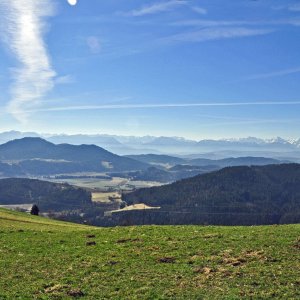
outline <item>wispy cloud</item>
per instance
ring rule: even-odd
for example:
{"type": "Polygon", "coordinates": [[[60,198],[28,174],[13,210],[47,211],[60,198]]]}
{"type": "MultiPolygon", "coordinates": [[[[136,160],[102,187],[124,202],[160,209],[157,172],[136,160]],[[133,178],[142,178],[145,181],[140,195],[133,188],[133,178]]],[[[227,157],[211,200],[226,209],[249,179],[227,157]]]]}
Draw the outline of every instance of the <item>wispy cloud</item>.
{"type": "Polygon", "coordinates": [[[28,113],[40,112],[67,111],[79,111],[90,110],[123,109],[141,109],[178,108],[208,107],[231,107],[240,106],[238,107],[247,106],[287,106],[300,105],[300,101],[262,101],[260,102],[218,102],[196,103],[172,103],[144,104],[123,104],[93,105],[73,106],[55,107],[36,109],[28,111],[28,113]]]}
{"type": "Polygon", "coordinates": [[[90,51],[92,54],[96,54],[100,53],[101,49],[101,43],[98,37],[94,36],[89,36],[86,40],[86,42],[90,51]]]}
{"type": "Polygon", "coordinates": [[[26,121],[28,115],[26,111],[38,104],[41,98],[54,87],[54,82],[55,72],[52,68],[46,46],[43,39],[46,26],[45,18],[54,14],[53,1],[49,0],[38,1],[34,0],[28,0],[20,2],[19,0],[1,0],[0,5],[2,32],[2,37],[13,54],[19,62],[19,66],[13,70],[14,83],[11,90],[12,98],[7,109],[16,119],[22,122],[26,121]]]}
{"type": "Polygon", "coordinates": [[[289,25],[300,26],[300,18],[286,18],[288,19],[266,20],[220,20],[198,19],[191,19],[174,22],[169,25],[178,26],[201,26],[201,27],[205,26],[209,27],[232,26],[268,26],[285,25],[289,25]]]}
{"type": "Polygon", "coordinates": [[[159,13],[160,13],[172,10],[177,7],[180,6],[189,4],[188,3],[188,1],[180,0],[172,0],[170,1],[160,2],[152,4],[153,5],[143,6],[143,7],[139,9],[133,10],[124,14],[124,15],[137,17],[159,13]]]}
{"type": "Polygon", "coordinates": [[[55,84],[68,84],[73,83],[75,82],[75,78],[73,76],[69,75],[63,75],[65,76],[60,76],[55,79],[55,84]]]}
{"type": "Polygon", "coordinates": [[[199,14],[203,15],[207,14],[207,10],[201,7],[197,6],[192,6],[191,9],[195,12],[199,14]]]}
{"type": "Polygon", "coordinates": [[[278,71],[265,73],[253,75],[248,77],[244,79],[246,80],[251,80],[262,79],[266,79],[270,78],[283,76],[298,73],[300,73],[300,67],[296,68],[295,68],[280,70],[278,71]]]}
{"type": "Polygon", "coordinates": [[[214,122],[206,124],[202,124],[201,127],[218,127],[223,126],[242,125],[252,125],[271,124],[299,124],[300,121],[298,120],[256,120],[250,121],[245,120],[247,121],[242,121],[224,122],[214,122]]]}
{"type": "Polygon", "coordinates": [[[201,30],[194,31],[176,34],[160,39],[161,43],[174,44],[184,42],[201,42],[213,40],[228,39],[233,38],[246,37],[262,35],[268,34],[274,31],[271,29],[255,29],[239,27],[216,27],[212,28],[208,28],[201,30]]]}
{"type": "Polygon", "coordinates": [[[289,5],[288,8],[290,11],[300,12],[300,3],[296,3],[298,4],[289,5]]]}
{"type": "Polygon", "coordinates": [[[183,20],[174,22],[169,25],[178,26],[199,26],[204,27],[202,26],[211,27],[230,26],[234,26],[253,25],[258,25],[256,22],[243,20],[219,20],[201,19],[186,19],[188,20],[183,20]]]}

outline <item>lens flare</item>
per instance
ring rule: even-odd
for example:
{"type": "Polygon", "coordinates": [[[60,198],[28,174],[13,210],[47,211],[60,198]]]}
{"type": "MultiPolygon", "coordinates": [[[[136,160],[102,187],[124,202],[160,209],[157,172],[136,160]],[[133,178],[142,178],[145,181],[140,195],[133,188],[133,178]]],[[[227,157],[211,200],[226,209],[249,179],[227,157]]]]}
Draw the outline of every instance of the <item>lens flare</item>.
{"type": "Polygon", "coordinates": [[[68,0],[68,3],[73,6],[77,4],[77,0],[68,0]]]}

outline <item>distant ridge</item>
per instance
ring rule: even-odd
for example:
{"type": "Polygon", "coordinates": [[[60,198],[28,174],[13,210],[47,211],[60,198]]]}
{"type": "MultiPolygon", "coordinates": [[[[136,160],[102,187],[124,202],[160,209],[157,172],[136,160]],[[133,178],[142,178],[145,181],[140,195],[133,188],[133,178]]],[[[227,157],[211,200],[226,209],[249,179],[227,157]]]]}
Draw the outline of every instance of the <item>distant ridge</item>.
{"type": "Polygon", "coordinates": [[[100,172],[109,170],[114,171],[130,171],[144,169],[148,167],[146,163],[139,162],[130,158],[118,156],[100,147],[93,145],[78,145],[62,144],[56,145],[38,137],[28,137],[11,141],[4,144],[0,145],[0,168],[0,172],[4,172],[8,169],[17,175],[32,174],[38,175],[45,174],[51,174],[75,172],[100,172]]]}
{"type": "Polygon", "coordinates": [[[46,176],[58,174],[63,174],[93,172],[97,173],[102,172],[115,174],[118,177],[122,177],[131,178],[136,180],[157,181],[165,183],[193,176],[222,168],[228,166],[277,164],[287,161],[261,157],[245,157],[229,158],[218,160],[200,158],[196,159],[182,158],[173,156],[152,154],[142,155],[119,156],[108,151],[96,145],[87,145],[55,144],[39,137],[26,137],[21,139],[17,139],[0,145],[0,177],[17,177],[46,176]],[[128,172],[126,174],[117,172],[128,172]]]}
{"type": "Polygon", "coordinates": [[[260,165],[277,164],[282,163],[288,161],[283,161],[276,159],[261,157],[254,157],[250,156],[244,157],[233,157],[222,159],[215,159],[199,158],[195,159],[187,158],[182,158],[171,156],[165,155],[148,154],[144,155],[128,155],[127,157],[146,163],[159,166],[167,165],[171,166],[180,165],[203,166],[215,166],[221,168],[231,166],[241,166],[260,165]]]}
{"type": "Polygon", "coordinates": [[[27,132],[9,131],[0,133],[0,144],[8,141],[25,137],[40,137],[56,144],[67,143],[76,145],[85,144],[93,144],[106,149],[111,152],[121,155],[142,154],[147,154],[152,153],[156,154],[183,155],[213,153],[217,159],[224,158],[222,153],[226,153],[226,157],[235,156],[259,156],[276,158],[279,157],[294,157],[300,159],[300,139],[285,139],[278,137],[267,139],[263,139],[255,137],[220,139],[189,140],[181,137],[166,137],[144,136],[140,137],[136,136],[127,136],[103,134],[40,134],[32,132],[27,132]]]}

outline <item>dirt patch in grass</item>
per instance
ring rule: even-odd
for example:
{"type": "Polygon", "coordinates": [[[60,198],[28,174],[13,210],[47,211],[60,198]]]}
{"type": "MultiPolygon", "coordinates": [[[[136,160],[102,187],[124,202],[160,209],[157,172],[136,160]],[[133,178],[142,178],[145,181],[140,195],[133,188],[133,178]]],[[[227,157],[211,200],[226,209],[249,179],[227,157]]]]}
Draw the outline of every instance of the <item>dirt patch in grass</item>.
{"type": "Polygon", "coordinates": [[[223,238],[223,235],[221,234],[207,234],[203,236],[204,239],[208,239],[219,238],[217,239],[222,238],[223,238]]]}
{"type": "Polygon", "coordinates": [[[46,294],[50,294],[52,298],[53,297],[58,297],[63,294],[72,297],[76,298],[83,297],[84,295],[84,294],[80,289],[76,288],[72,288],[68,285],[56,284],[55,285],[49,286],[45,288],[44,293],[46,294]]]}
{"type": "Polygon", "coordinates": [[[131,242],[142,242],[142,240],[138,238],[133,238],[135,239],[129,238],[125,239],[120,239],[115,242],[119,244],[131,242]]]}
{"type": "Polygon", "coordinates": [[[232,250],[230,249],[224,251],[221,256],[222,257],[221,264],[229,265],[235,267],[240,266],[253,261],[260,261],[267,260],[267,258],[262,250],[246,250],[241,253],[237,257],[236,255],[232,255],[232,250]]]}
{"type": "Polygon", "coordinates": [[[94,241],[89,241],[91,242],[86,242],[86,246],[95,246],[96,244],[96,242],[94,241]]]}
{"type": "Polygon", "coordinates": [[[53,294],[65,291],[68,287],[67,285],[55,284],[57,285],[53,285],[45,288],[44,292],[47,294],[53,294]]]}
{"type": "Polygon", "coordinates": [[[225,257],[224,259],[223,257],[222,264],[229,265],[235,267],[240,266],[247,263],[247,259],[244,257],[225,257]]]}
{"type": "Polygon", "coordinates": [[[159,258],[158,261],[158,262],[163,263],[174,263],[176,262],[176,258],[172,257],[161,257],[163,258],[159,258]]]}
{"type": "Polygon", "coordinates": [[[207,267],[198,267],[200,268],[196,268],[192,271],[194,271],[194,273],[209,274],[215,271],[211,268],[207,267]]]}
{"type": "Polygon", "coordinates": [[[294,242],[293,246],[294,248],[300,250],[300,237],[294,242]]]}
{"type": "Polygon", "coordinates": [[[77,298],[85,296],[85,294],[79,289],[72,289],[68,291],[67,294],[67,295],[72,297],[77,298]]]}
{"type": "Polygon", "coordinates": [[[93,234],[88,234],[87,233],[86,238],[95,238],[97,236],[93,234]]]}
{"type": "Polygon", "coordinates": [[[114,261],[110,261],[106,264],[112,266],[117,264],[120,262],[114,261]]]}
{"type": "Polygon", "coordinates": [[[264,251],[262,250],[247,250],[242,253],[246,258],[262,259],[265,259],[264,251]]]}

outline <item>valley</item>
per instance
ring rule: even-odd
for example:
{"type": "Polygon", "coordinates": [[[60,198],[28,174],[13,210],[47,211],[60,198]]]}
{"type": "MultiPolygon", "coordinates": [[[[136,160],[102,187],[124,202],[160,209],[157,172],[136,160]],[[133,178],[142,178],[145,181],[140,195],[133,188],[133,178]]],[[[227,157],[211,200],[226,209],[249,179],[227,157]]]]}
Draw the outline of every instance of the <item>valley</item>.
{"type": "Polygon", "coordinates": [[[232,157],[221,159],[199,158],[185,158],[177,156],[155,154],[120,156],[94,145],[53,144],[38,137],[15,140],[0,145],[0,205],[21,205],[15,209],[22,209],[22,205],[32,203],[39,207],[41,215],[67,221],[100,226],[137,225],[153,224],[166,225],[196,224],[201,225],[252,225],[298,223],[300,208],[297,185],[300,180],[299,165],[288,161],[262,157],[232,157]],[[160,208],[157,210],[139,208],[147,206],[160,208]]]}

